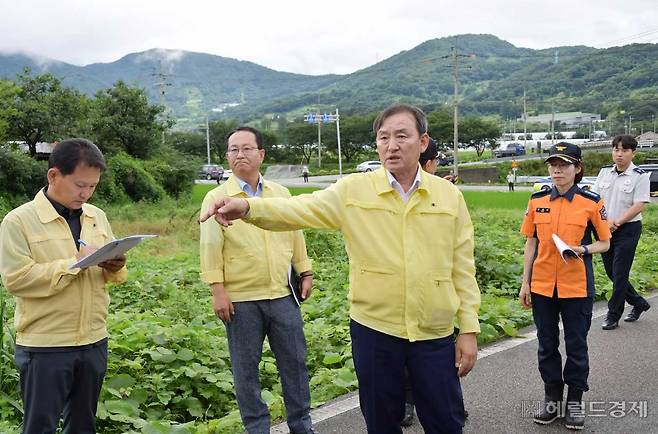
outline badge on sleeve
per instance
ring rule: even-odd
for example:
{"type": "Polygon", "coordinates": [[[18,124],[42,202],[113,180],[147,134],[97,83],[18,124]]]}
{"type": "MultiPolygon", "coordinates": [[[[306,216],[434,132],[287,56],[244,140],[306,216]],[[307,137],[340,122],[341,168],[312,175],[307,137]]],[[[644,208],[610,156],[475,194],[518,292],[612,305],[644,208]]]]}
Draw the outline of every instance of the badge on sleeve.
{"type": "Polygon", "coordinates": [[[607,220],[607,212],[605,206],[603,205],[600,210],[600,215],[602,220],[607,220]]]}

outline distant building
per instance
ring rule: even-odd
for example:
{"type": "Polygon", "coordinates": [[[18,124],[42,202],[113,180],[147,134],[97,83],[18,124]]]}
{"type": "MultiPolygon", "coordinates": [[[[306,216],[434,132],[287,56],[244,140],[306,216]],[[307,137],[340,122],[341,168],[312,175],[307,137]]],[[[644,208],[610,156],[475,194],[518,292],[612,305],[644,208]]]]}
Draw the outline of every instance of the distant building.
{"type": "Polygon", "coordinates": [[[658,133],[650,132],[646,132],[641,135],[637,136],[636,139],[638,141],[638,145],[641,147],[650,147],[658,145],[658,133]]]}
{"type": "MultiPolygon", "coordinates": [[[[590,124],[591,122],[600,121],[602,117],[598,114],[577,112],[564,112],[562,113],[555,113],[554,118],[555,122],[565,123],[567,127],[576,127],[590,124]]],[[[527,122],[532,123],[539,123],[550,124],[554,114],[549,113],[547,114],[540,114],[536,116],[530,116],[527,118],[527,122]]],[[[523,118],[519,118],[518,121],[523,122],[523,118]]]]}
{"type": "MultiPolygon", "coordinates": [[[[35,158],[38,160],[47,160],[58,142],[53,143],[47,142],[38,142],[36,145],[36,154],[35,158]]],[[[28,143],[15,141],[7,144],[17,147],[21,151],[27,154],[30,152],[28,143]]]]}

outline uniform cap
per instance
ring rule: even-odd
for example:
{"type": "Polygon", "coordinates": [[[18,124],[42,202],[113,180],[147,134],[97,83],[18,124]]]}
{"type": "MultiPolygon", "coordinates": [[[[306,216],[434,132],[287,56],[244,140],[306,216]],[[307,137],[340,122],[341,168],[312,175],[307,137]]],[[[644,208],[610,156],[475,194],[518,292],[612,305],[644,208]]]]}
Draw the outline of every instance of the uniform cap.
{"type": "Polygon", "coordinates": [[[572,163],[581,162],[582,159],[581,150],[577,145],[570,143],[565,142],[561,142],[552,146],[549,151],[549,156],[543,161],[548,162],[552,158],[558,158],[568,163],[572,163]]]}

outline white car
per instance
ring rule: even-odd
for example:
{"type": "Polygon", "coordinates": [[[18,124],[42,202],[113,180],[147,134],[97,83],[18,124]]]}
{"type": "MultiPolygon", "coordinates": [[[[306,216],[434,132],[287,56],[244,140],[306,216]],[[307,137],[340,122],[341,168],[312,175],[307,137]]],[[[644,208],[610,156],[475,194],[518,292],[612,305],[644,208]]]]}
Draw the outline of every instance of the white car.
{"type": "Polygon", "coordinates": [[[224,171],[222,175],[221,180],[227,180],[232,174],[232,170],[228,169],[224,171]]]}
{"type": "MultiPolygon", "coordinates": [[[[533,191],[550,190],[553,186],[552,181],[549,176],[545,178],[541,178],[533,184],[533,191]]],[[[586,190],[591,190],[596,180],[596,177],[584,177],[578,185],[581,189],[586,190]]]]}
{"type": "Polygon", "coordinates": [[[376,170],[380,168],[381,166],[381,162],[379,161],[365,161],[356,166],[356,170],[359,172],[368,172],[376,170]]]}

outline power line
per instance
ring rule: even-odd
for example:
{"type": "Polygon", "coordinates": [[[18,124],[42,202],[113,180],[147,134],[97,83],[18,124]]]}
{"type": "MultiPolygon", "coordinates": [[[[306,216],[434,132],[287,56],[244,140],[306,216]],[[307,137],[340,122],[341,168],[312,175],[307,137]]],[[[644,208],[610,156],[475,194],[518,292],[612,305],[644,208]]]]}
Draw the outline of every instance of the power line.
{"type": "Polygon", "coordinates": [[[658,28],[650,30],[649,30],[633,35],[628,36],[626,37],[620,38],[603,43],[602,46],[606,46],[608,45],[631,40],[636,39],[640,39],[650,35],[658,33],[658,28]]]}

